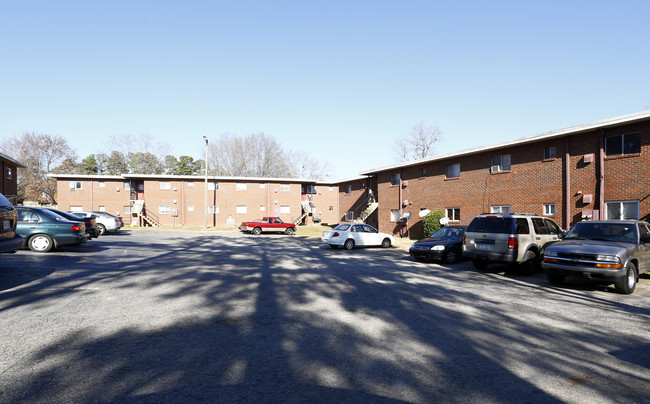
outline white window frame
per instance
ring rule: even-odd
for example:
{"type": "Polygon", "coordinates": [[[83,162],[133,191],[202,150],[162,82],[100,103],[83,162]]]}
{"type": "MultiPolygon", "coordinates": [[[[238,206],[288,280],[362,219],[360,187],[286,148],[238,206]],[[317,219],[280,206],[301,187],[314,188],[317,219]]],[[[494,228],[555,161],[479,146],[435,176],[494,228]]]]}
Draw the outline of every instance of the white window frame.
{"type": "Polygon", "coordinates": [[[159,209],[158,213],[161,214],[171,214],[171,206],[169,205],[159,205],[159,209]]]}
{"type": "Polygon", "coordinates": [[[105,181],[98,181],[98,188],[105,188],[105,181]]]}
{"type": "Polygon", "coordinates": [[[126,190],[131,190],[130,183],[131,182],[124,182],[123,185],[123,189],[126,190]]]}
{"type": "Polygon", "coordinates": [[[511,206],[509,205],[493,205],[495,206],[491,206],[491,213],[497,213],[510,214],[511,212],[511,206]]]}
{"type": "Polygon", "coordinates": [[[219,189],[218,182],[208,182],[208,190],[210,191],[214,191],[219,189]]]}
{"type": "Polygon", "coordinates": [[[355,217],[354,211],[349,211],[345,213],[345,221],[353,221],[355,217]]]}
{"type": "Polygon", "coordinates": [[[236,183],[236,191],[246,191],[247,189],[247,183],[236,183]]]}
{"type": "Polygon", "coordinates": [[[626,200],[624,201],[613,201],[605,202],[605,220],[639,220],[640,216],[640,201],[636,200],[626,200]],[[618,204],[619,212],[619,217],[610,217],[609,211],[610,211],[609,207],[618,204]],[[635,205],[634,214],[633,216],[627,215],[629,216],[624,216],[625,210],[625,205],[635,205]]]}
{"type": "Polygon", "coordinates": [[[193,212],[194,210],[194,206],[192,205],[188,205],[187,207],[187,211],[189,212],[193,212]]]}
{"type": "Polygon", "coordinates": [[[187,183],[187,187],[190,188],[194,187],[194,183],[193,181],[190,181],[187,183]]]}
{"type": "Polygon", "coordinates": [[[329,186],[329,191],[334,191],[334,186],[329,186]]]}
{"type": "Polygon", "coordinates": [[[171,190],[171,182],[169,181],[159,181],[159,189],[162,190],[171,190]]]}
{"type": "Polygon", "coordinates": [[[290,214],[290,206],[288,205],[281,205],[280,208],[280,213],[283,214],[290,214]]]}
{"type": "Polygon", "coordinates": [[[78,205],[73,205],[69,206],[69,211],[72,212],[81,212],[83,211],[83,207],[78,205]]]}
{"type": "Polygon", "coordinates": [[[13,178],[13,171],[11,167],[7,167],[6,170],[6,177],[8,180],[12,180],[13,178]]]}
{"type": "Polygon", "coordinates": [[[280,184],[280,191],[283,192],[289,192],[290,190],[290,184],[280,184]]]}
{"type": "Polygon", "coordinates": [[[264,183],[260,183],[259,186],[260,189],[264,189],[266,188],[266,184],[264,183]]]}
{"type": "Polygon", "coordinates": [[[98,205],[98,211],[101,212],[106,212],[106,207],[104,205],[100,205],[99,207],[98,205]]]}
{"type": "Polygon", "coordinates": [[[460,220],[460,207],[450,207],[445,209],[445,211],[446,217],[450,220],[448,221],[459,222],[460,220]],[[456,213],[455,215],[456,209],[458,212],[458,217],[456,217],[456,213]],[[450,214],[451,211],[451,216],[450,214]]]}
{"type": "Polygon", "coordinates": [[[554,203],[547,203],[543,205],[544,215],[545,216],[552,216],[556,215],[556,204],[554,203]]]}
{"type": "Polygon", "coordinates": [[[399,186],[401,181],[401,177],[400,173],[395,173],[390,175],[390,185],[393,186],[399,186]]]}
{"type": "Polygon", "coordinates": [[[239,214],[247,214],[247,205],[237,205],[236,208],[236,213],[239,214]]]}
{"type": "Polygon", "coordinates": [[[352,185],[350,184],[346,184],[348,185],[345,185],[344,191],[346,195],[352,194],[351,193],[352,189],[352,185]]]}
{"type": "Polygon", "coordinates": [[[208,206],[208,214],[219,214],[219,207],[217,206],[211,205],[213,206],[208,206]]]}
{"type": "Polygon", "coordinates": [[[266,206],[264,205],[259,205],[259,211],[261,212],[265,212],[266,210],[266,206]]]}
{"type": "Polygon", "coordinates": [[[511,154],[505,154],[503,155],[495,156],[491,158],[491,173],[503,172],[511,170],[511,154]]]}
{"type": "Polygon", "coordinates": [[[390,221],[392,222],[396,222],[400,221],[401,217],[401,213],[399,209],[395,209],[390,211],[390,221]]]}
{"type": "Polygon", "coordinates": [[[75,190],[81,190],[83,189],[82,185],[82,181],[69,181],[70,189],[75,190]]]}
{"type": "Polygon", "coordinates": [[[557,156],[557,151],[556,146],[548,146],[544,148],[544,153],[543,158],[544,160],[555,159],[557,156]],[[547,154],[548,151],[548,156],[547,154]]]}

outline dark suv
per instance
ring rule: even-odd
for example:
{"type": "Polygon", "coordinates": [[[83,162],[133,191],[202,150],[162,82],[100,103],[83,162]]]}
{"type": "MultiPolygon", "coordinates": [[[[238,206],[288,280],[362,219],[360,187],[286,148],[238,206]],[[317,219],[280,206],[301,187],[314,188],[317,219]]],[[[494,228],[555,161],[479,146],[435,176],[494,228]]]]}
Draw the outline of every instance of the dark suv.
{"type": "Polygon", "coordinates": [[[566,276],[576,276],[594,280],[600,283],[609,284],[614,283],[617,293],[631,294],[634,290],[640,274],[650,271],[650,225],[644,221],[586,221],[577,223],[568,233],[564,239],[552,245],[547,248],[542,266],[546,271],[549,282],[553,284],[562,284],[566,276]]]}
{"type": "Polygon", "coordinates": [[[23,241],[23,237],[19,236],[16,232],[17,212],[9,201],[1,193],[0,196],[0,253],[14,252],[22,247],[23,241]]]}
{"type": "Polygon", "coordinates": [[[522,273],[530,275],[536,271],[541,261],[542,252],[547,245],[560,239],[564,233],[554,221],[535,214],[524,214],[484,213],[474,218],[467,228],[463,240],[463,256],[471,259],[476,269],[485,269],[489,263],[507,263],[519,269],[522,273]]]}

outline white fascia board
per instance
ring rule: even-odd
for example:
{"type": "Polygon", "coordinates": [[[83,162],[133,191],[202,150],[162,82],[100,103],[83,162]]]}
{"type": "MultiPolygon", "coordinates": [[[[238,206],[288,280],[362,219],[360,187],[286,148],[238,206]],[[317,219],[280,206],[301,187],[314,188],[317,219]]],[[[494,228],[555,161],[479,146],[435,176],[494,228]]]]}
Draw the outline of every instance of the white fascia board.
{"type": "MultiPolygon", "coordinates": [[[[286,178],[275,178],[253,177],[240,177],[218,176],[212,176],[208,175],[208,180],[225,181],[230,181],[265,182],[263,183],[272,182],[297,183],[315,183],[320,180],[314,179],[286,178]]],[[[133,174],[125,174],[124,177],[131,179],[179,179],[199,181],[205,180],[205,175],[155,175],[133,174]]]]}
{"type": "Polygon", "coordinates": [[[369,175],[391,170],[418,165],[431,162],[469,155],[487,151],[521,145],[569,135],[574,135],[591,131],[598,129],[612,127],[644,120],[650,118],[650,110],[637,113],[631,114],[608,119],[557,130],[546,132],[540,134],[519,138],[504,142],[486,145],[422,159],[382,167],[362,172],[361,175],[369,175]]]}
{"type": "Polygon", "coordinates": [[[27,168],[28,167],[24,164],[4,154],[0,153],[0,158],[8,161],[14,164],[19,167],[23,168],[27,168]]]}
{"type": "Polygon", "coordinates": [[[116,179],[123,180],[127,179],[123,176],[115,175],[92,175],[70,174],[50,174],[46,175],[51,178],[60,179],[77,179],[100,180],[107,180],[116,179]]]}

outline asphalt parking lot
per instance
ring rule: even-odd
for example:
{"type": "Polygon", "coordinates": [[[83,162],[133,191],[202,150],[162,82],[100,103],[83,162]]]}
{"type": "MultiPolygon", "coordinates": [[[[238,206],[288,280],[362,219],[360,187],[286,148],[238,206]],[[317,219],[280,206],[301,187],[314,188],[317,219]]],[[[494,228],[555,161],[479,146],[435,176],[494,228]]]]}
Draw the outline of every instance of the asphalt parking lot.
{"type": "Polygon", "coordinates": [[[593,403],[650,402],[650,277],[644,276],[633,295],[618,295],[610,288],[575,282],[552,288],[541,273],[529,277],[507,274],[498,266],[477,272],[468,261],[450,266],[414,262],[403,249],[332,250],[317,239],[298,236],[264,235],[258,237],[234,232],[128,231],[107,235],[86,244],[43,255],[26,251],[0,257],[0,402],[229,402],[542,403],[593,403]]]}

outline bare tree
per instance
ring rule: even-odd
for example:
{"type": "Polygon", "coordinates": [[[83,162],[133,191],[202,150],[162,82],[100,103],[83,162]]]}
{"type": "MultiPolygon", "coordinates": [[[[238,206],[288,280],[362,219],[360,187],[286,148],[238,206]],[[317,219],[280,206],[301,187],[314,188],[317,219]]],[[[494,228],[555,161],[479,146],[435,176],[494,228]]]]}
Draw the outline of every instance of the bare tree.
{"type": "Polygon", "coordinates": [[[168,144],[159,143],[150,133],[143,133],[137,136],[132,134],[111,135],[105,148],[111,150],[121,150],[129,160],[133,154],[139,153],[149,153],[155,155],[159,160],[163,161],[165,156],[169,154],[170,148],[168,144]]]}
{"type": "Polygon", "coordinates": [[[442,139],[442,132],[439,128],[431,126],[425,126],[421,121],[412,128],[410,135],[405,136],[397,139],[395,143],[395,153],[400,161],[407,161],[425,158],[431,156],[435,151],[434,146],[442,139]]]}
{"type": "Polygon", "coordinates": [[[64,162],[68,163],[76,161],[77,157],[74,151],[68,144],[66,139],[57,135],[30,133],[24,133],[23,135],[5,140],[0,147],[3,153],[11,156],[25,164],[27,168],[18,168],[18,183],[19,195],[24,199],[33,200],[44,203],[56,203],[56,181],[48,177],[48,173],[54,172],[55,168],[62,166],[64,162]]]}
{"type": "Polygon", "coordinates": [[[209,144],[209,172],[214,175],[272,178],[295,178],[299,177],[320,179],[325,178],[329,166],[319,162],[307,154],[284,149],[276,139],[263,133],[259,133],[240,137],[228,134],[223,135],[216,141],[209,144]]]}

